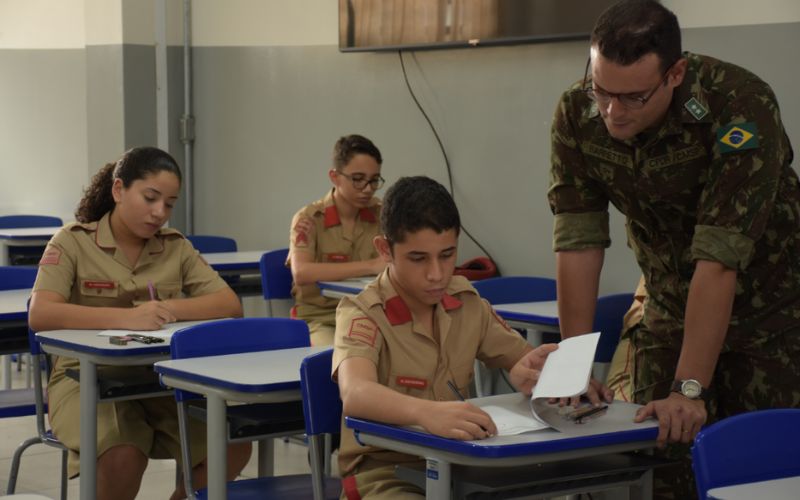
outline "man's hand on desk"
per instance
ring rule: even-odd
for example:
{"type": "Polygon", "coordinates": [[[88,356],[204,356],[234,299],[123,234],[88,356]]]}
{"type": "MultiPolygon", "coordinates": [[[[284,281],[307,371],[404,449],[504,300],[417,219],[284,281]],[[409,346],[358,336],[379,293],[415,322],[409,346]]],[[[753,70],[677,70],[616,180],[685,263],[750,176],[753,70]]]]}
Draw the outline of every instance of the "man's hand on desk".
{"type": "MultiPolygon", "coordinates": [[[[614,391],[610,389],[598,380],[591,378],[586,393],[580,396],[571,398],[561,398],[559,401],[559,406],[563,406],[570,405],[577,408],[582,398],[588,399],[593,406],[600,406],[603,402],[611,404],[614,399],[614,391]]],[[[548,401],[553,404],[556,400],[555,399],[548,401]]]]}
{"type": "Polygon", "coordinates": [[[148,301],[137,306],[126,310],[127,317],[125,323],[125,328],[132,330],[157,330],[163,327],[163,325],[177,321],[177,319],[173,313],[164,302],[158,301],[148,301]]]}
{"type": "Polygon", "coordinates": [[[513,366],[509,372],[511,383],[516,389],[526,395],[530,395],[539,378],[540,374],[548,355],[559,348],[557,344],[544,344],[528,352],[513,366]]]}
{"type": "Polygon", "coordinates": [[[677,442],[686,443],[691,443],[707,419],[707,411],[705,407],[705,402],[701,399],[693,400],[673,391],[667,398],[658,400],[652,401],[638,411],[634,420],[637,424],[652,416],[659,421],[659,433],[657,439],[658,447],[662,447],[667,443],[677,442]]]}
{"type": "Polygon", "coordinates": [[[425,429],[432,434],[452,439],[465,440],[483,439],[497,434],[497,428],[489,415],[484,411],[470,403],[458,401],[451,401],[445,402],[431,401],[431,406],[420,409],[419,424],[425,429]]]}

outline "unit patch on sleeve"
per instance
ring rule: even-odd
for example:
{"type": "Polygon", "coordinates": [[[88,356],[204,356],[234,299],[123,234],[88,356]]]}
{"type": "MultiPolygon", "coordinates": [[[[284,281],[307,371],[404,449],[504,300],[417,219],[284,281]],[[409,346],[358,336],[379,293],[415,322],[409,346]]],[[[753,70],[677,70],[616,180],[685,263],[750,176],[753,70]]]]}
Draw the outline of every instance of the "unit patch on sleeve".
{"type": "Polygon", "coordinates": [[[347,336],[352,339],[366,344],[372,347],[374,347],[378,331],[378,326],[373,320],[365,316],[361,316],[353,319],[347,336]]]}
{"type": "Polygon", "coordinates": [[[759,145],[757,127],[753,121],[740,124],[733,124],[720,128],[717,132],[717,138],[721,153],[729,153],[731,152],[757,148],[759,145]]]}
{"type": "Polygon", "coordinates": [[[497,322],[501,324],[507,331],[511,332],[515,332],[508,324],[505,320],[498,315],[496,311],[492,308],[491,310],[492,314],[497,322]]]}
{"type": "Polygon", "coordinates": [[[57,248],[51,246],[46,249],[41,258],[38,265],[58,265],[60,260],[61,251],[57,248]]]}

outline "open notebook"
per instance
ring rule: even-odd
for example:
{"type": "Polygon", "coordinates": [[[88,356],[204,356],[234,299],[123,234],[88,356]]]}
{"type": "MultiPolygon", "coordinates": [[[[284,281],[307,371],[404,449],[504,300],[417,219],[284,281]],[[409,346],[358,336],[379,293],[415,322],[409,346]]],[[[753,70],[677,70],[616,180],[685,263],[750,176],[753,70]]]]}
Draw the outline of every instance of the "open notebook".
{"type": "Polygon", "coordinates": [[[558,429],[567,420],[563,415],[564,409],[546,402],[551,398],[567,398],[584,394],[587,390],[591,374],[596,348],[601,334],[597,332],[568,338],[559,343],[559,348],[548,356],[543,368],[538,382],[529,398],[519,394],[514,397],[492,397],[471,399],[470,403],[480,407],[490,415],[497,426],[499,435],[511,435],[553,427],[558,429]]]}
{"type": "Polygon", "coordinates": [[[124,336],[133,333],[164,339],[168,341],[171,339],[172,334],[181,329],[198,324],[207,322],[209,320],[202,320],[200,321],[187,321],[171,323],[159,330],[145,331],[117,330],[105,330],[98,332],[98,336],[124,336]]]}

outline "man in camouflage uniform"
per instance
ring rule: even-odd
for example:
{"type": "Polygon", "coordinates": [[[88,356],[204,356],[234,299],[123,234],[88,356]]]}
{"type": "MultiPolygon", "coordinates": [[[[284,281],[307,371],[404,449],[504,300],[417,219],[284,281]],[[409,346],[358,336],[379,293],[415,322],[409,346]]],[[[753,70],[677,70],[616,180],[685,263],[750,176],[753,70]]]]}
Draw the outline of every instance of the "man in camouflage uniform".
{"type": "MultiPolygon", "coordinates": [[[[631,335],[634,352],[633,399],[645,406],[637,419],[653,416],[659,420],[659,444],[671,443],[666,453],[683,459],[680,467],[656,471],[656,496],[687,498],[695,495],[686,447],[704,423],[746,411],[800,405],[800,186],[791,164],[793,154],[773,92],[765,82],[742,68],[705,56],[681,52],[680,31],[674,14],[655,1],[625,1],[613,6],[600,17],[592,33],[590,57],[584,81],[564,92],[556,111],[552,131],[552,177],[548,197],[555,218],[554,231],[562,335],[570,336],[590,331],[605,247],[610,245],[607,210],[609,201],[627,217],[628,241],[645,276],[647,292],[641,324],[631,335]]],[[[610,391],[593,380],[590,398],[611,397],[610,391]]]]}

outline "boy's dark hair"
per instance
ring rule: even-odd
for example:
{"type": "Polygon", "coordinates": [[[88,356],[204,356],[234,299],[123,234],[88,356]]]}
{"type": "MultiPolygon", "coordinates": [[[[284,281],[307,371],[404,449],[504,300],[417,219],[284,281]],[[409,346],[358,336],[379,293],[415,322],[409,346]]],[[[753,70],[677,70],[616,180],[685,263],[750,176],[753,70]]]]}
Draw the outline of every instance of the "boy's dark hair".
{"type": "Polygon", "coordinates": [[[120,178],[124,187],[129,187],[134,181],[143,179],[147,176],[164,171],[174,174],[181,183],[182,178],[180,170],[174,158],[166,152],[154,147],[135,147],[127,151],[114,163],[108,163],[95,174],[80,201],[75,213],[76,220],[85,223],[97,221],[116,206],[112,193],[112,186],[115,179],[120,178]]]}
{"type": "Polygon", "coordinates": [[[431,229],[438,233],[453,229],[459,234],[460,230],[460,217],[453,199],[448,191],[440,184],[434,180],[424,176],[402,177],[389,188],[384,197],[381,215],[381,231],[391,245],[403,242],[407,234],[416,232],[423,229],[431,229]]]}
{"type": "Polygon", "coordinates": [[[654,53],[659,57],[662,71],[666,70],[682,57],[680,29],[677,18],[672,12],[655,0],[623,0],[604,11],[598,19],[591,35],[591,45],[598,47],[600,54],[611,61],[623,66],[631,65],[647,54],[654,53]]]}
{"type": "Polygon", "coordinates": [[[334,147],[333,156],[333,166],[337,171],[341,171],[352,159],[357,154],[365,154],[371,156],[380,166],[382,163],[382,157],[380,152],[373,142],[365,137],[355,134],[351,134],[338,139],[334,147]]]}

